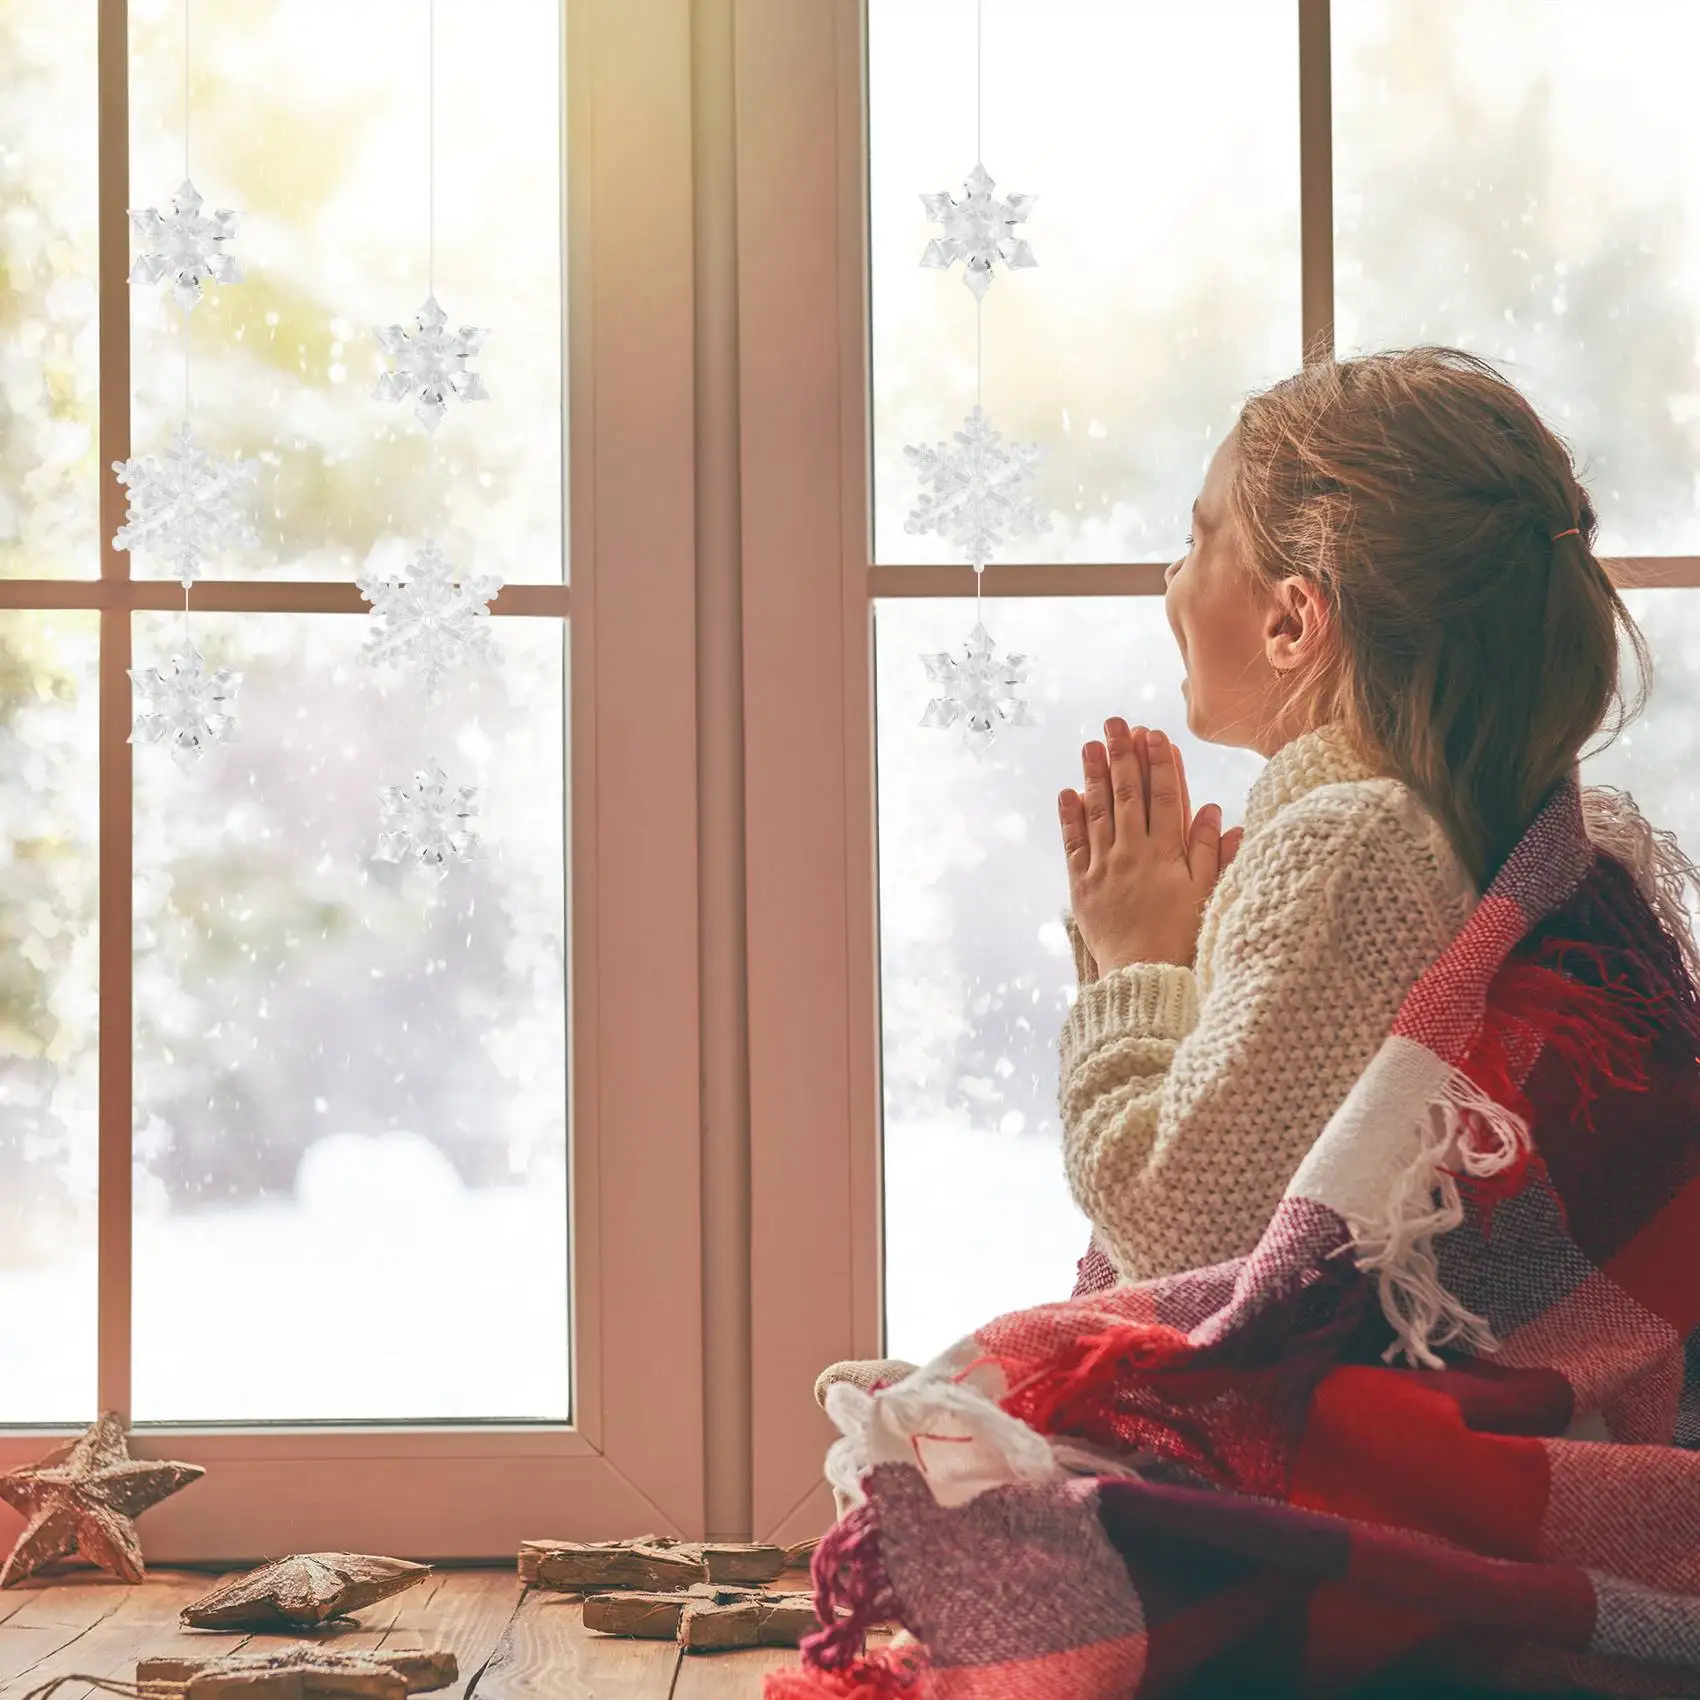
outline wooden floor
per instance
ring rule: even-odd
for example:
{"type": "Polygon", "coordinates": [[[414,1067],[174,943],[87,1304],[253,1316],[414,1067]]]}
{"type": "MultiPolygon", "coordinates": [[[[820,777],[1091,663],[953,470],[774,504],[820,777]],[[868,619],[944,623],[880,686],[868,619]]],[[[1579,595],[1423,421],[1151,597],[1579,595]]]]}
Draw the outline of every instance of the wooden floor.
{"type": "MultiPolygon", "coordinates": [[[[757,1700],[766,1671],[795,1666],[797,1654],[786,1649],[683,1655],[673,1643],[615,1639],[584,1630],[578,1602],[523,1587],[512,1569],[444,1569],[407,1593],[363,1612],[355,1625],[321,1632],[327,1644],[346,1649],[432,1645],[450,1648],[458,1655],[460,1681],[436,1693],[448,1700],[692,1700],[757,1700]]],[[[224,1635],[179,1629],[176,1614],[219,1580],[214,1574],[160,1570],[137,1588],[80,1573],[0,1595],[0,1695],[14,1700],[63,1675],[132,1678],[137,1657],[194,1649],[253,1650],[302,1637],[224,1635]]],[[[74,1681],[56,1689],[52,1700],[82,1700],[100,1691],[74,1681]]],[[[785,1577],[786,1588],[807,1589],[806,1574],[785,1577]]]]}

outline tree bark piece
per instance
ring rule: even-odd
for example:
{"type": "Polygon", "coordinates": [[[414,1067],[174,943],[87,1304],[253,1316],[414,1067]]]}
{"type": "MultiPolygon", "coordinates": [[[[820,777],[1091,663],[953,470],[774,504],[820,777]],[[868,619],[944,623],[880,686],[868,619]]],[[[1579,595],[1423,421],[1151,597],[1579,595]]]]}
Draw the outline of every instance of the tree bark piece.
{"type": "Polygon", "coordinates": [[[584,1627],[607,1634],[648,1639],[675,1638],[689,1652],[772,1646],[794,1647],[818,1626],[811,1596],[727,1585],[697,1584],[685,1592],[647,1591],[610,1592],[585,1599],[584,1627]]]}
{"type": "Polygon", "coordinates": [[[605,1590],[667,1591],[705,1582],[732,1585],[774,1581],[792,1561],[792,1550],[764,1543],[684,1542],[665,1537],[646,1536],[631,1540],[593,1543],[534,1540],[522,1543],[517,1557],[520,1579],[538,1587],[567,1592],[588,1593],[605,1590]]]}
{"type": "Polygon", "coordinates": [[[456,1656],[446,1649],[404,1649],[350,1653],[308,1644],[294,1644],[263,1653],[172,1655],[141,1659],[136,1666],[136,1684],[160,1695],[187,1700],[404,1700],[407,1695],[444,1687],[459,1680],[456,1656]]]}

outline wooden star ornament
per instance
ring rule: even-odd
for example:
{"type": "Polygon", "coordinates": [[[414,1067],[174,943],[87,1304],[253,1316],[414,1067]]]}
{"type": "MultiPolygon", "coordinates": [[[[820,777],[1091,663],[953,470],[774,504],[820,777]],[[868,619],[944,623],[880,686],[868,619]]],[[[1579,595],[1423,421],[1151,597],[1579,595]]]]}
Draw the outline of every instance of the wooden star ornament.
{"type": "Polygon", "coordinates": [[[57,1560],[74,1554],[131,1584],[143,1581],[144,1560],[133,1520],[142,1512],[205,1474],[194,1464],[132,1459],[127,1451],[125,1422],[116,1413],[106,1413],[83,1435],[34,1464],[0,1476],[0,1497],[29,1519],[0,1572],[0,1588],[13,1586],[57,1560]]]}
{"type": "Polygon", "coordinates": [[[222,1585],[184,1608],[179,1616],[185,1627],[211,1629],[314,1628],[412,1587],[431,1573],[431,1566],[390,1557],[339,1552],[300,1554],[276,1560],[222,1585]]]}

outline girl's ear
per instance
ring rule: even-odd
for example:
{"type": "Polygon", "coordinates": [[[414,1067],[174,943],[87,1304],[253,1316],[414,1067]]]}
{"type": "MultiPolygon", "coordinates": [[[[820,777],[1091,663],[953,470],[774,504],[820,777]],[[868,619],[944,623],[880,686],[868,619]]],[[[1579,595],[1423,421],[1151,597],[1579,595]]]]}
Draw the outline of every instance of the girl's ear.
{"type": "Polygon", "coordinates": [[[1309,670],[1321,660],[1329,640],[1329,619],[1320,591],[1313,581],[1291,574],[1276,585],[1265,629],[1265,654],[1269,665],[1282,675],[1300,669],[1309,670]]]}

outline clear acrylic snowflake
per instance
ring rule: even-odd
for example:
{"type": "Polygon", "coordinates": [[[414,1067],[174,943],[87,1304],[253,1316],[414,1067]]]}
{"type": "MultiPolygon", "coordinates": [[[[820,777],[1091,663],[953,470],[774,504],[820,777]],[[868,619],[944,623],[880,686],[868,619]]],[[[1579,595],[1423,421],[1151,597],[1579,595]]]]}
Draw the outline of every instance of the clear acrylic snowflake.
{"type": "Polygon", "coordinates": [[[171,297],[186,314],[202,299],[202,278],[222,283],[241,282],[242,274],[236,260],[222,246],[234,235],[237,214],[229,209],[218,210],[209,217],[202,214],[203,199],[187,178],[174,195],[171,211],[162,214],[157,207],[130,211],[129,215],[142,247],[130,273],[130,281],[152,284],[168,277],[172,280],[171,297]]]}
{"type": "Polygon", "coordinates": [[[444,415],[449,394],[466,403],[489,398],[481,377],[467,369],[467,360],[481,349],[488,332],[477,327],[463,327],[452,336],[446,329],[448,318],[432,295],[417,314],[416,330],[410,333],[398,324],[374,332],[392,367],[379,380],[374,393],[379,400],[400,401],[417,392],[415,414],[428,431],[433,433],[444,415]]]}
{"type": "Polygon", "coordinates": [[[905,447],[903,452],[923,483],[931,485],[908,516],[904,529],[913,534],[935,531],[958,545],[977,572],[983,569],[996,549],[1013,536],[1030,536],[1049,529],[1050,517],[1036,508],[1026,487],[1044,452],[1041,445],[1005,442],[977,404],[949,443],[905,447]]]}
{"type": "Polygon", "coordinates": [[[412,785],[382,787],[378,793],[383,811],[375,859],[394,863],[411,862],[439,881],[446,875],[450,862],[464,862],[477,854],[477,837],[470,823],[478,810],[478,788],[450,788],[441,766],[434,760],[414,774],[412,785]]]}
{"type": "Polygon", "coordinates": [[[190,644],[185,651],[172,654],[163,668],[129,669],[137,704],[129,741],[134,744],[169,744],[174,760],[184,768],[192,767],[212,746],[229,742],[235,733],[234,700],[243,675],[224,668],[207,674],[201,654],[190,644]]]}
{"type": "Polygon", "coordinates": [[[960,258],[964,263],[964,283],[980,300],[992,284],[994,263],[1000,259],[1010,270],[1034,267],[1037,262],[1026,239],[1016,232],[1038,198],[1034,195],[1013,193],[1001,198],[993,193],[995,184],[982,164],[977,163],[965,181],[965,198],[957,202],[948,191],[920,195],[929,218],[943,226],[943,234],[930,240],[920,262],[924,267],[947,269],[960,258]]]}
{"type": "Polygon", "coordinates": [[[1016,652],[999,659],[995,642],[979,621],[964,644],[961,659],[945,651],[920,657],[929,681],[944,688],[928,704],[920,724],[925,728],[946,729],[961,723],[964,742],[978,751],[991,745],[1000,726],[1019,728],[1035,724],[1029,703],[1018,694],[1018,688],[1026,683],[1031,657],[1016,652]]]}
{"type": "Polygon", "coordinates": [[[127,521],[114,536],[114,548],[157,556],[167,560],[186,589],[194,583],[212,554],[225,549],[257,547],[260,539],[248,524],[244,505],[258,469],[258,461],[217,459],[197,443],[188,422],[180,424],[164,456],[147,456],[112,463],[119,482],[129,490],[127,521]]]}
{"type": "Polygon", "coordinates": [[[372,625],[359,658],[366,665],[398,663],[415,667],[431,701],[439,700],[446,678],[465,662],[492,660],[495,655],[488,604],[502,586],[502,578],[489,574],[468,574],[456,585],[453,565],[435,544],[427,541],[400,576],[373,572],[356,580],[363,597],[372,604],[372,625]]]}

